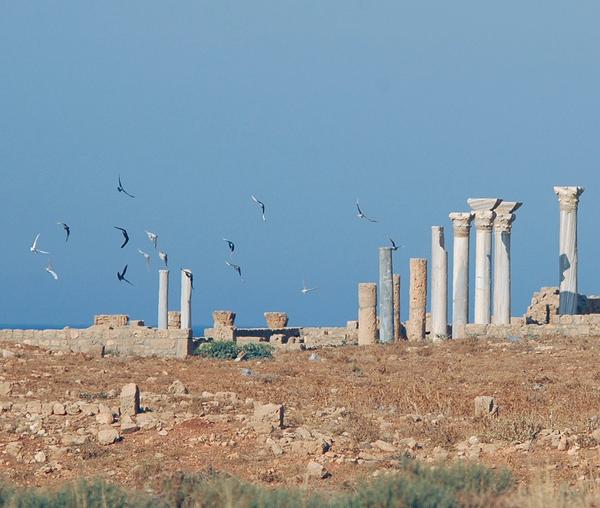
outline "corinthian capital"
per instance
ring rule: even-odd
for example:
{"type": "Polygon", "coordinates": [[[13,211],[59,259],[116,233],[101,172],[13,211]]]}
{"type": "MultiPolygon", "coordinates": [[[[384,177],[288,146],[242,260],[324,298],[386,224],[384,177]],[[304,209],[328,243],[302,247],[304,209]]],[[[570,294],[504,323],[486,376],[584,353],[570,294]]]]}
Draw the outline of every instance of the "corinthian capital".
{"type": "Polygon", "coordinates": [[[449,214],[449,217],[453,224],[454,237],[468,237],[471,225],[473,218],[473,212],[454,212],[449,214]]]}
{"type": "Polygon", "coordinates": [[[554,187],[554,193],[558,196],[560,211],[576,211],[578,207],[579,199],[580,195],[584,192],[584,188],[576,186],[568,186],[560,187],[556,186],[558,187],[554,187]]]}
{"type": "Polygon", "coordinates": [[[496,216],[494,223],[494,230],[501,232],[511,232],[512,224],[516,218],[516,214],[512,213],[522,206],[521,202],[502,201],[495,210],[496,216]]]}

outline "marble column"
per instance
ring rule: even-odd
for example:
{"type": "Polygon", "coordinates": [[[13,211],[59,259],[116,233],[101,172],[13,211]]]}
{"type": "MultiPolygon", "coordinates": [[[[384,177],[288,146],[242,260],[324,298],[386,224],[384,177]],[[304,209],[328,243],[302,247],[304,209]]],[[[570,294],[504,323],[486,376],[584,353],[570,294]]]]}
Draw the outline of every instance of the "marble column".
{"type": "Polygon", "coordinates": [[[577,214],[580,195],[584,192],[584,187],[570,186],[568,187],[554,187],[554,191],[558,197],[560,210],[560,234],[559,257],[559,285],[560,295],[559,314],[576,314],[578,310],[578,258],[577,235],[577,214]]]}
{"type": "Polygon", "coordinates": [[[394,340],[397,341],[401,340],[402,336],[401,323],[401,276],[398,274],[393,274],[393,295],[394,317],[394,340]]]}
{"type": "Polygon", "coordinates": [[[168,329],[168,299],[169,277],[169,270],[165,269],[161,269],[159,272],[159,285],[158,308],[158,329],[168,329]]]}
{"type": "Polygon", "coordinates": [[[510,264],[511,250],[511,234],[512,224],[516,217],[514,213],[523,204],[519,202],[512,202],[504,201],[494,210],[496,214],[493,227],[495,239],[494,260],[493,305],[493,314],[492,323],[500,325],[506,325],[510,324],[511,314],[511,268],[510,264]]]}
{"type": "Polygon", "coordinates": [[[474,322],[477,324],[489,324],[491,321],[491,297],[492,253],[492,228],[495,215],[494,209],[500,204],[501,200],[496,198],[472,198],[467,200],[468,203],[475,215],[476,237],[475,285],[475,311],[474,322]]]}
{"type": "Polygon", "coordinates": [[[453,225],[454,240],[453,243],[453,270],[452,293],[452,338],[464,338],[464,326],[468,323],[469,311],[469,263],[470,241],[470,231],[473,214],[470,212],[456,212],[449,215],[453,225]]]}
{"type": "Polygon", "coordinates": [[[188,269],[183,269],[181,272],[181,329],[192,329],[192,320],[191,313],[192,309],[191,305],[192,297],[192,279],[188,274],[193,273],[188,269]]]}
{"type": "Polygon", "coordinates": [[[407,326],[408,341],[421,341],[425,339],[426,325],[426,310],[427,288],[427,259],[412,258],[410,261],[410,276],[409,299],[409,318],[407,326]]]}
{"type": "Polygon", "coordinates": [[[379,298],[380,312],[380,326],[379,341],[382,343],[391,343],[394,339],[393,299],[393,284],[392,247],[379,247],[380,292],[379,298]]]}
{"type": "Polygon", "coordinates": [[[359,318],[358,345],[366,345],[375,344],[377,341],[377,285],[374,283],[359,283],[358,288],[359,313],[358,320],[359,318]]]}
{"type": "Polygon", "coordinates": [[[448,262],[447,253],[444,240],[444,228],[440,226],[432,226],[432,233],[431,276],[431,337],[433,341],[443,340],[447,338],[447,327],[448,323],[447,314],[447,301],[448,281],[447,270],[448,262]]]}

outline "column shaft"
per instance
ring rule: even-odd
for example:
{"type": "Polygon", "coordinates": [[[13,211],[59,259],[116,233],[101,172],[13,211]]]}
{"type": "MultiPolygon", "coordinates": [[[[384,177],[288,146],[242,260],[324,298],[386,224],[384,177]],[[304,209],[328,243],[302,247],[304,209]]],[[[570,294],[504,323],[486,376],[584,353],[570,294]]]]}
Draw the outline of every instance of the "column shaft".
{"type": "Polygon", "coordinates": [[[393,282],[392,249],[389,247],[379,247],[380,292],[380,329],[379,340],[383,343],[390,343],[394,341],[393,290],[393,282]]]}
{"type": "Polygon", "coordinates": [[[453,271],[452,294],[452,338],[460,338],[464,337],[464,326],[468,323],[469,311],[469,273],[470,231],[473,214],[469,212],[464,213],[451,213],[449,216],[452,221],[454,237],[453,244],[453,271]]]}
{"type": "Polygon", "coordinates": [[[447,316],[447,253],[445,248],[444,235],[444,228],[440,226],[432,226],[431,285],[431,336],[434,341],[439,340],[447,339],[447,325],[448,321],[447,316]]]}
{"type": "Polygon", "coordinates": [[[192,327],[191,305],[192,297],[192,278],[186,274],[186,271],[191,274],[191,271],[186,269],[181,271],[181,329],[191,329],[192,327]]]}
{"type": "Polygon", "coordinates": [[[409,301],[409,319],[407,329],[407,333],[409,341],[421,341],[425,339],[426,325],[426,309],[427,287],[427,259],[412,258],[410,261],[410,278],[409,301]]]}
{"type": "Polygon", "coordinates": [[[377,343],[377,285],[374,283],[359,283],[358,288],[359,316],[358,317],[359,321],[358,342],[359,345],[368,345],[377,343]]]}
{"type": "Polygon", "coordinates": [[[394,340],[397,341],[401,340],[401,307],[401,278],[399,274],[393,274],[393,295],[394,317],[394,340]]]}
{"type": "Polygon", "coordinates": [[[168,329],[168,299],[169,277],[169,270],[161,269],[159,272],[159,285],[158,308],[158,329],[168,329]]]}

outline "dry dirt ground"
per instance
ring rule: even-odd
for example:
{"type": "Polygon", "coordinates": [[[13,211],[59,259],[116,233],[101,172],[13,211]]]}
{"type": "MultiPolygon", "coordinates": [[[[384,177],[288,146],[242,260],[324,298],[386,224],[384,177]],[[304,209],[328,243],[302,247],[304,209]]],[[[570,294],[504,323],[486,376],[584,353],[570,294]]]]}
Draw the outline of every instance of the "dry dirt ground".
{"type": "Polygon", "coordinates": [[[454,341],[433,345],[398,344],[390,346],[346,347],[276,354],[273,360],[239,362],[211,360],[195,357],[184,360],[89,356],[82,354],[64,354],[0,343],[0,480],[21,485],[52,486],[77,477],[104,477],[123,485],[151,490],[164,476],[176,471],[199,472],[212,468],[248,480],[277,486],[308,484],[323,489],[344,489],[363,479],[394,469],[404,454],[432,463],[467,460],[510,469],[519,483],[526,484],[543,478],[576,486],[600,477],[600,342],[596,339],[509,342],[490,340],[482,341],[454,341]],[[124,432],[119,421],[120,390],[126,383],[139,385],[144,413],[134,418],[141,429],[124,432]],[[254,419],[256,404],[282,404],[285,408],[283,429],[254,419]],[[493,395],[500,409],[498,418],[474,418],[474,397],[481,395],[493,395]],[[98,430],[114,427],[121,438],[108,446],[98,443],[98,430]]]}

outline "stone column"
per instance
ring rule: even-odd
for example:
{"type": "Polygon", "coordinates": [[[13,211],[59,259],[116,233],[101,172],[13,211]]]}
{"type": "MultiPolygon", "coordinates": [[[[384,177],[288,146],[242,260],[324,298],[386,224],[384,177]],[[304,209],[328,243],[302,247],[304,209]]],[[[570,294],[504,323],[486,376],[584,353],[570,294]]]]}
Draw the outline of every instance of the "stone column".
{"type": "Polygon", "coordinates": [[[453,226],[454,239],[453,246],[453,255],[452,320],[452,338],[464,338],[464,326],[468,323],[469,309],[469,262],[470,240],[469,236],[473,215],[470,211],[461,213],[451,213],[448,217],[452,220],[453,226]]]}
{"type": "Polygon", "coordinates": [[[425,339],[426,323],[427,274],[427,260],[418,258],[410,258],[410,276],[409,299],[409,319],[407,325],[407,335],[409,341],[421,341],[425,339]]]}
{"type": "Polygon", "coordinates": [[[431,337],[433,341],[442,340],[447,338],[447,326],[448,322],[447,315],[447,265],[448,259],[444,239],[444,228],[440,226],[432,226],[432,233],[431,276],[431,337]]]}
{"type": "Polygon", "coordinates": [[[377,343],[377,285],[374,283],[360,283],[358,287],[359,313],[358,345],[368,345],[377,343]]]}
{"type": "Polygon", "coordinates": [[[191,270],[186,269],[181,271],[181,329],[191,329],[192,327],[191,307],[192,293],[192,280],[186,273],[186,271],[191,274],[191,270]]]}
{"type": "Polygon", "coordinates": [[[494,273],[493,296],[493,324],[506,325],[510,324],[511,314],[511,271],[510,262],[511,234],[512,224],[516,217],[513,212],[517,210],[523,203],[517,202],[513,202],[503,201],[495,210],[496,216],[494,223],[495,248],[494,253],[494,273]]]}
{"type": "Polygon", "coordinates": [[[572,186],[570,187],[554,187],[554,191],[558,197],[560,209],[560,234],[559,257],[559,285],[560,295],[559,314],[576,314],[578,310],[578,258],[577,235],[577,214],[579,198],[584,191],[583,187],[572,186]]]}
{"type": "Polygon", "coordinates": [[[165,269],[161,269],[159,272],[159,285],[158,308],[158,329],[168,329],[168,298],[169,276],[169,270],[165,269]]]}
{"type": "Polygon", "coordinates": [[[380,288],[379,302],[380,308],[380,326],[379,341],[382,343],[391,343],[394,339],[393,284],[392,247],[379,247],[379,254],[380,288]]]}
{"type": "Polygon", "coordinates": [[[491,321],[491,302],[492,238],[492,227],[495,216],[494,209],[500,204],[501,200],[496,198],[472,198],[467,200],[468,203],[475,215],[476,235],[475,290],[475,317],[474,322],[477,324],[489,324],[491,321]]]}
{"type": "Polygon", "coordinates": [[[393,296],[394,318],[394,340],[397,341],[401,340],[401,311],[400,307],[401,303],[401,278],[399,274],[393,274],[393,296]]]}

